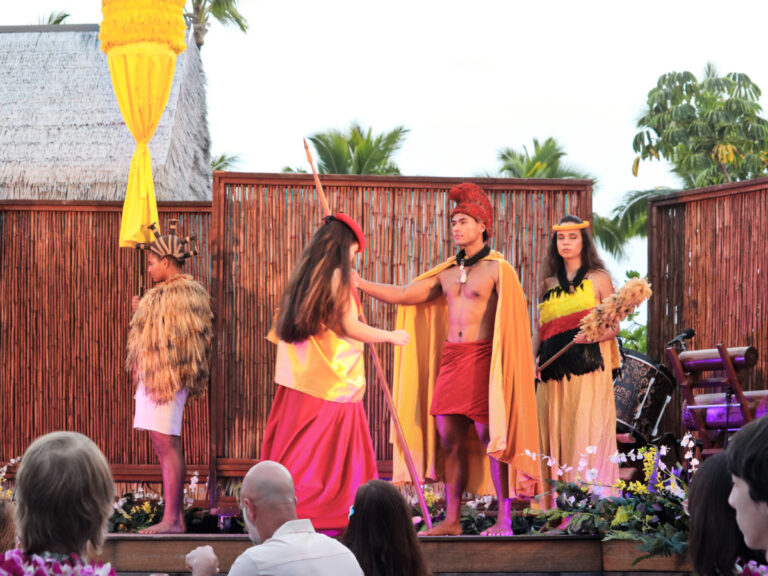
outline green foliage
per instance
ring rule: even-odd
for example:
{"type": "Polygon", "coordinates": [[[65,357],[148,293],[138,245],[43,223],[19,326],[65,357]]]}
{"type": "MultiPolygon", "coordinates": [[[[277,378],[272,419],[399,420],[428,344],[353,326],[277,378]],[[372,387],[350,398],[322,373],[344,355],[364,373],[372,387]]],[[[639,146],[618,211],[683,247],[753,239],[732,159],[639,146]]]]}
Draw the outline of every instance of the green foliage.
{"type": "Polygon", "coordinates": [[[594,179],[592,176],[562,163],[562,159],[566,156],[566,152],[554,137],[549,137],[542,143],[537,138],[533,138],[533,153],[530,153],[526,146],[520,151],[510,148],[505,148],[499,151],[498,158],[502,164],[500,170],[501,174],[506,177],[521,178],[561,178],[594,179]]]}
{"type": "Polygon", "coordinates": [[[611,212],[611,217],[605,217],[595,213],[593,217],[593,234],[604,249],[617,259],[624,259],[626,255],[626,245],[633,237],[646,238],[648,233],[647,226],[648,201],[654,197],[675,191],[665,186],[646,190],[637,190],[626,192],[619,203],[611,212]]]}
{"type": "MultiPolygon", "coordinates": [[[[635,321],[640,312],[634,312],[628,316],[625,322],[629,323],[627,327],[622,327],[619,333],[619,337],[621,338],[623,347],[632,349],[643,353],[647,353],[647,326],[635,321]]],[[[634,270],[628,270],[626,273],[626,279],[639,278],[640,273],[634,270]]]]}
{"type": "Polygon", "coordinates": [[[187,22],[192,24],[195,42],[199,49],[203,46],[207,32],[210,26],[210,18],[212,17],[223,25],[235,25],[243,34],[248,31],[248,22],[238,9],[238,0],[190,0],[190,5],[185,11],[184,15],[187,22]]]}
{"type": "Polygon", "coordinates": [[[619,333],[619,337],[622,341],[622,346],[643,353],[647,353],[647,326],[635,322],[635,318],[640,314],[636,312],[629,315],[626,320],[630,325],[627,327],[622,327],[619,333]]]}
{"type": "MultiPolygon", "coordinates": [[[[126,492],[114,505],[114,511],[108,520],[108,532],[127,533],[135,533],[156,523],[162,518],[164,510],[163,501],[156,498],[148,498],[133,492],[126,492]]],[[[244,533],[242,519],[237,516],[228,519],[224,526],[220,526],[219,517],[200,507],[186,507],[183,513],[185,528],[188,533],[244,533]]]]}
{"type": "Polygon", "coordinates": [[[601,497],[592,490],[593,485],[585,482],[550,481],[552,491],[556,494],[556,507],[550,510],[526,510],[526,516],[535,518],[540,524],[539,532],[551,532],[575,535],[600,535],[606,540],[616,539],[633,540],[640,542],[638,548],[647,553],[634,562],[656,555],[665,556],[684,553],[687,547],[688,525],[688,516],[684,509],[684,503],[687,498],[687,485],[681,480],[682,466],[676,466],[672,471],[664,465],[659,452],[655,447],[644,447],[632,456],[643,462],[644,482],[634,481],[627,484],[620,480],[612,487],[619,492],[620,496],[601,497]]]}
{"type": "Polygon", "coordinates": [[[108,532],[119,532],[123,533],[136,532],[158,522],[162,516],[164,507],[160,500],[138,497],[132,492],[128,492],[115,503],[115,510],[108,520],[108,532]]]}
{"type": "Polygon", "coordinates": [[[638,130],[633,141],[633,149],[639,154],[632,169],[636,175],[640,161],[664,158],[670,162],[687,187],[699,187],[749,179],[764,175],[768,166],[768,121],[761,117],[760,88],[744,73],[729,73],[721,77],[712,64],[708,63],[700,81],[691,72],[669,72],[658,79],[657,86],[648,93],[646,111],[637,123],[638,130]]]}
{"type": "Polygon", "coordinates": [[[593,212],[592,229],[592,233],[594,238],[601,246],[606,251],[612,255],[615,259],[622,259],[626,258],[625,247],[629,238],[626,233],[619,225],[615,218],[608,218],[593,212]]]}
{"type": "Polygon", "coordinates": [[[58,12],[51,12],[46,19],[40,17],[39,23],[43,25],[59,25],[64,24],[71,14],[65,11],[66,10],[62,10],[58,12]]]}
{"type": "Polygon", "coordinates": [[[239,155],[228,155],[227,153],[211,156],[211,167],[213,171],[223,171],[230,170],[235,167],[240,163],[240,159],[239,155]]]}
{"type": "MultiPolygon", "coordinates": [[[[318,172],[322,174],[364,174],[397,175],[401,172],[392,159],[393,155],[401,148],[409,130],[401,125],[390,131],[374,136],[370,127],[366,132],[358,123],[352,123],[348,131],[332,130],[317,133],[308,138],[316,151],[318,172]]],[[[282,171],[289,172],[298,170],[287,167],[282,171]]]]}

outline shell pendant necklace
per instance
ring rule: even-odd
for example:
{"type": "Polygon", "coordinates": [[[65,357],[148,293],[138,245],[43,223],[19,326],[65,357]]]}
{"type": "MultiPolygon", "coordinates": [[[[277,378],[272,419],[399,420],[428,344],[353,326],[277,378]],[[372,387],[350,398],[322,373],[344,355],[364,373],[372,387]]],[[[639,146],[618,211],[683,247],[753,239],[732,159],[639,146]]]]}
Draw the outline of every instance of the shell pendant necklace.
{"type": "Polygon", "coordinates": [[[483,245],[485,246],[473,256],[467,259],[464,248],[458,253],[457,258],[460,273],[458,282],[462,284],[466,284],[468,277],[468,272],[467,268],[469,268],[476,263],[487,256],[490,252],[490,245],[483,245]]]}

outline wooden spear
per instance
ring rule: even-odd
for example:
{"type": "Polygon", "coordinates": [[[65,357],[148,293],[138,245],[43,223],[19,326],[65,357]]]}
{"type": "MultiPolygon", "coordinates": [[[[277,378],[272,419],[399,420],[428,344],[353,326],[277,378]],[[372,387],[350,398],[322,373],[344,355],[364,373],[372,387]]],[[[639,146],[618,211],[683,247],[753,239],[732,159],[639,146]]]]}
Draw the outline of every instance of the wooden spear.
{"type": "MultiPolygon", "coordinates": [[[[418,499],[423,518],[428,528],[432,528],[432,522],[412,455],[406,442],[401,423],[394,405],[394,401],[381,364],[373,344],[369,344],[369,349],[379,385],[382,391],[395,428],[396,436],[404,456],[411,480],[416,489],[418,499]]],[[[314,164],[306,139],[304,139],[304,143],[307,159],[311,167],[318,194],[325,216],[330,216],[332,213],[319,177],[314,164]]],[[[358,291],[353,289],[354,299],[358,305],[360,321],[367,324],[360,302],[358,291]]]]}

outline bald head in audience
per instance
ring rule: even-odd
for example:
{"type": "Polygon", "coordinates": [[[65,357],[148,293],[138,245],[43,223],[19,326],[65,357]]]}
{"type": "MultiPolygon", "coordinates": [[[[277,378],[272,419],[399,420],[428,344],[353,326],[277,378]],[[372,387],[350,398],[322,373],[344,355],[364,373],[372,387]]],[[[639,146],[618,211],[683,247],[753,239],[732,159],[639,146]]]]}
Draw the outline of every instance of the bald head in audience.
{"type": "Polygon", "coordinates": [[[269,539],[278,528],[288,521],[297,519],[296,510],[296,499],[292,477],[287,469],[279,463],[272,461],[263,461],[252,467],[244,478],[241,491],[241,503],[243,510],[243,516],[249,536],[254,543],[258,544],[265,540],[269,539]]]}
{"type": "MultiPolygon", "coordinates": [[[[351,551],[339,542],[315,531],[309,519],[297,519],[296,499],[292,477],[285,467],[275,461],[263,461],[252,467],[243,480],[240,498],[246,530],[255,545],[244,551],[229,568],[229,576],[302,576],[309,574],[316,576],[363,576],[363,572],[351,551]]],[[[186,559],[193,576],[211,576],[219,571],[218,559],[211,546],[201,546],[190,552],[186,559]]]]}

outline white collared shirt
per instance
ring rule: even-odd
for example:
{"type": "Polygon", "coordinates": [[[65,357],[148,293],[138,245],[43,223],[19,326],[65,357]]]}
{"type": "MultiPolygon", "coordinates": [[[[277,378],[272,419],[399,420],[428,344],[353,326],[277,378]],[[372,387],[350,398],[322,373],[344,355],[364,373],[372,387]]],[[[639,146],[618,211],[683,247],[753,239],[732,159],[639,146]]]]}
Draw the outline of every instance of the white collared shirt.
{"type": "Polygon", "coordinates": [[[267,540],[246,550],[234,562],[229,572],[229,576],[295,576],[314,575],[321,576],[326,574],[330,576],[363,576],[363,572],[351,551],[339,542],[325,535],[316,533],[309,519],[300,519],[286,522],[267,540]]]}

